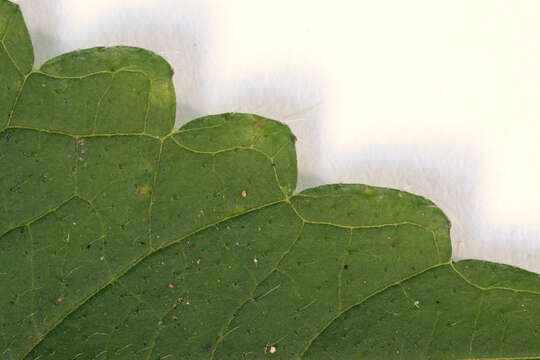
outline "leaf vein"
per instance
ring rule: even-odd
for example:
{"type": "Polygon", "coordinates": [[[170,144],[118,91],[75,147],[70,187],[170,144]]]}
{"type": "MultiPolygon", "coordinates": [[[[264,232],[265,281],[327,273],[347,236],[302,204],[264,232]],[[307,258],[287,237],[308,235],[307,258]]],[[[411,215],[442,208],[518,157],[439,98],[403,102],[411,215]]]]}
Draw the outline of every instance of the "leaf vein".
{"type": "Polygon", "coordinates": [[[406,277],[390,283],[385,286],[380,288],[356,302],[348,306],[329,319],[329,321],[325,324],[316,332],[312,338],[307,341],[305,346],[298,355],[298,359],[302,358],[307,351],[315,340],[337,319],[345,313],[358,306],[362,304],[371,298],[385,291],[394,286],[399,286],[403,282],[409,280],[429,271],[436,268],[449,264],[451,262],[445,262],[432,265],[420,271],[406,277]]]}
{"type": "MultiPolygon", "coordinates": [[[[264,204],[237,214],[232,215],[201,227],[181,236],[178,238],[144,254],[126,266],[126,268],[116,274],[107,281],[102,284],[94,291],[77,303],[60,318],[47,329],[29,348],[24,354],[23,359],[38,345],[46,338],[48,334],[64,322],[64,320],[95,296],[112,284],[128,273],[137,265],[152,255],[157,253],[162,250],[167,248],[201,232],[227,221],[267,207],[273,206],[284,202],[284,200],[280,200],[265,204],[264,204]]],[[[77,196],[72,195],[69,200],[77,196]]]]}
{"type": "Polygon", "coordinates": [[[478,303],[477,310],[473,324],[471,335],[469,343],[469,355],[472,356],[472,352],[475,334],[475,333],[477,329],[478,322],[482,307],[483,301],[485,297],[485,293],[481,293],[481,296],[478,303]]]}
{"type": "Polygon", "coordinates": [[[97,129],[97,122],[101,106],[104,99],[110,91],[112,87],[114,80],[115,73],[113,72],[110,79],[109,78],[109,83],[107,87],[105,89],[102,95],[98,101],[96,105],[96,109],[94,115],[94,121],[92,133],[94,135],[97,129]]]}
{"type": "MultiPolygon", "coordinates": [[[[256,301],[253,295],[257,288],[259,286],[273,273],[276,271],[280,272],[279,266],[284,257],[289,253],[296,243],[300,237],[303,231],[304,227],[304,223],[302,223],[301,227],[297,235],[287,250],[285,250],[281,256],[276,262],[276,263],[260,281],[254,285],[252,289],[248,295],[239,303],[237,307],[230,316],[227,322],[218,334],[218,337],[213,347],[210,355],[210,359],[213,359],[218,346],[229,332],[225,333],[231,324],[234,319],[236,314],[240,311],[247,302],[252,301],[256,301]]],[[[276,290],[278,288],[275,288],[263,295],[264,296],[268,295],[272,291],[276,290]]]]}
{"type": "Polygon", "coordinates": [[[153,178],[152,191],[150,197],[148,208],[148,228],[149,246],[151,250],[153,248],[152,225],[152,207],[154,202],[154,198],[155,194],[158,175],[160,167],[164,141],[163,140],[160,142],[160,146],[158,154],[156,163],[156,167],[153,178]]]}
{"type": "Polygon", "coordinates": [[[12,21],[17,15],[21,15],[20,10],[18,7],[17,10],[9,19],[6,25],[6,28],[1,40],[0,41],[6,53],[6,54],[10,60],[16,68],[19,73],[24,76],[25,75],[24,73],[11,54],[5,43],[5,40],[10,29],[10,24],[11,26],[12,21]]]}
{"type": "Polygon", "coordinates": [[[67,198],[61,201],[55,206],[46,210],[40,214],[33,218],[25,222],[16,225],[7,230],[0,234],[0,239],[10,232],[16,229],[26,226],[28,226],[50,214],[56,211],[71,200],[76,197],[77,197],[74,193],[67,198]]]}

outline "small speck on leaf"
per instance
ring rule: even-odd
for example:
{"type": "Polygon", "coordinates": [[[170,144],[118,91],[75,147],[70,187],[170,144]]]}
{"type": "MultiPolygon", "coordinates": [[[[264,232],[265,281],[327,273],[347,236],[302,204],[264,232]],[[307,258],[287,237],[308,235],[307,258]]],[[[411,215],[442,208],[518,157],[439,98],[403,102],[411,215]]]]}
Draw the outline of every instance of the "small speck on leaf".
{"type": "Polygon", "coordinates": [[[271,346],[269,352],[272,354],[274,354],[277,350],[275,346],[271,346]]]}
{"type": "Polygon", "coordinates": [[[169,288],[174,288],[174,285],[170,283],[168,285],[169,288]]]}
{"type": "Polygon", "coordinates": [[[247,193],[246,190],[242,190],[242,194],[241,192],[242,197],[245,197],[243,198],[247,197],[247,193]]]}

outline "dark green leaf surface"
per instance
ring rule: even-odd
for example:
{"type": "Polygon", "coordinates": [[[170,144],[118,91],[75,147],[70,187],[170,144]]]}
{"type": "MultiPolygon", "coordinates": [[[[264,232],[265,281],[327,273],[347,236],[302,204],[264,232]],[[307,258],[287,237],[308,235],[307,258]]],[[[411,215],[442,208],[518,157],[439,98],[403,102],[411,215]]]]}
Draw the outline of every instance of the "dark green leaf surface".
{"type": "Polygon", "coordinates": [[[540,358],[540,277],[511,266],[475,260],[452,262],[448,219],[431,201],[402,191],[359,185],[328,185],[295,193],[297,175],[295,138],[286,125],[254,115],[227,114],[197,118],[173,133],[175,102],[171,68],[162,58],[148,51],[129,47],[97,48],[61,55],[33,71],[33,49],[18,7],[5,0],[0,1],[0,243],[0,358],[5,359],[328,359],[463,359],[540,358]]]}

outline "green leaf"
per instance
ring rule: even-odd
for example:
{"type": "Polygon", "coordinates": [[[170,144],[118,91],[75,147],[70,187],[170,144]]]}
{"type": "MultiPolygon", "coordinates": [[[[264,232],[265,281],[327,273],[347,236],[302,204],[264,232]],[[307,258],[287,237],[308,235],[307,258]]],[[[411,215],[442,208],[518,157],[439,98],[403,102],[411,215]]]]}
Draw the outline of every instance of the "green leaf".
{"type": "Polygon", "coordinates": [[[162,58],[148,51],[129,47],[95,48],[61,55],[33,71],[32,45],[18,7],[5,0],[0,0],[0,112],[0,288],[0,354],[2,359],[255,359],[267,358],[348,359],[399,359],[540,358],[540,279],[537,275],[511,266],[475,260],[452,262],[448,219],[431,201],[402,191],[359,185],[327,185],[296,193],[296,167],[295,138],[286,125],[254,115],[230,113],[196,119],[173,132],[175,101],[171,68],[162,58]]]}

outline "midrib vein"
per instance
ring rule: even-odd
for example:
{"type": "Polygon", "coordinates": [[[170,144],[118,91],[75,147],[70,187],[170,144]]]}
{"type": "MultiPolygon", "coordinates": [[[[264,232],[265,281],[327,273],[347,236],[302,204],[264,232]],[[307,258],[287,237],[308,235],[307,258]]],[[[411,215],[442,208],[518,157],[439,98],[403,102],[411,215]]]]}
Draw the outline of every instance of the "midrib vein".
{"type": "MultiPolygon", "coordinates": [[[[276,201],[265,204],[259,206],[231,216],[224,218],[212,223],[208,224],[182,236],[158,248],[149,251],[138,258],[121,271],[111,277],[108,281],[104,283],[95,291],[87,296],[66,313],[39,337],[35,343],[22,355],[24,360],[30,352],[46,338],[48,334],[56,328],[68,317],[95,296],[110,285],[121,278],[137,265],[152,255],[157,253],[171,246],[181,242],[190,237],[222,223],[242,216],[258,210],[276,205],[285,202],[284,198],[276,201]]],[[[70,199],[74,197],[73,195],[70,199]]]]}

